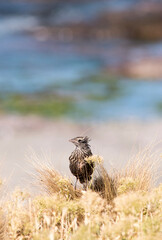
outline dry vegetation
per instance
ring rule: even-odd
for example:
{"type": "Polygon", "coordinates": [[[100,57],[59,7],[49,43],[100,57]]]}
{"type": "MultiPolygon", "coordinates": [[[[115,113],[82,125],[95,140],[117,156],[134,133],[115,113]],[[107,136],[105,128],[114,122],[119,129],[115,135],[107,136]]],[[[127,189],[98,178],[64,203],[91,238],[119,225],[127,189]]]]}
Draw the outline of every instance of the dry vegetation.
{"type": "MultiPolygon", "coordinates": [[[[75,191],[70,180],[60,175],[50,164],[46,163],[42,164],[38,162],[34,164],[36,174],[35,175],[36,181],[41,188],[40,194],[35,196],[29,193],[24,190],[16,189],[4,204],[3,211],[3,215],[0,210],[0,239],[15,240],[55,240],[59,239],[66,240],[85,240],[98,239],[102,240],[106,239],[113,240],[129,240],[133,239],[138,240],[159,240],[162,236],[162,211],[162,185],[156,188],[152,187],[153,179],[153,161],[149,152],[145,151],[136,156],[134,159],[129,162],[125,169],[108,175],[101,163],[96,168],[93,178],[93,182],[91,182],[87,191],[83,191],[81,187],[75,191]]],[[[94,157],[94,162],[101,162],[100,157],[94,157]]]]}

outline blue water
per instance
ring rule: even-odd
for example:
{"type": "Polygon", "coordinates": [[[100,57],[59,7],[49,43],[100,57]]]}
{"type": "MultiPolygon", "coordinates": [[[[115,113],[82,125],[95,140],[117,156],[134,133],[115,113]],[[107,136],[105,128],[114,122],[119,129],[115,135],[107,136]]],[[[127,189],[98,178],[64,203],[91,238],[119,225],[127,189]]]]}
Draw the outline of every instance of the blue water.
{"type": "MultiPolygon", "coordinates": [[[[120,77],[112,82],[108,73],[106,81],[100,81],[99,77],[97,82],[92,80],[93,76],[102,76],[102,71],[106,65],[113,65],[122,62],[123,55],[118,53],[125,47],[132,44],[125,39],[116,39],[105,42],[85,41],[67,43],[69,42],[58,42],[47,39],[43,39],[26,33],[40,26],[39,12],[45,7],[48,9],[49,5],[38,5],[33,3],[27,4],[25,1],[20,4],[11,3],[10,1],[1,1],[0,7],[0,94],[4,95],[10,93],[32,94],[40,92],[53,92],[63,96],[73,96],[75,107],[80,111],[84,113],[82,118],[89,120],[98,120],[136,118],[157,118],[162,116],[162,113],[157,106],[162,103],[162,81],[147,81],[131,79],[124,79],[120,77]]],[[[59,11],[51,14],[48,20],[55,25],[76,21],[90,21],[106,9],[110,11],[123,10],[121,9],[132,7],[136,1],[124,1],[104,1],[104,6],[96,1],[85,4],[85,2],[78,4],[66,4],[62,8],[59,4],[59,11]],[[87,17],[84,18],[85,11],[87,17]]],[[[131,47],[129,57],[135,60],[146,54],[149,56],[162,56],[162,42],[148,44],[143,44],[131,47]]],[[[75,112],[68,116],[72,118],[76,117],[75,112]]]]}
{"type": "Polygon", "coordinates": [[[100,65],[99,61],[76,55],[76,54],[69,56],[66,54],[60,54],[47,52],[35,51],[31,51],[22,51],[10,52],[1,54],[0,65],[0,92],[11,92],[28,93],[46,90],[50,85],[58,84],[64,86],[64,84],[71,84],[76,81],[82,77],[84,77],[93,72],[94,74],[98,70],[100,65]]]}
{"type": "Polygon", "coordinates": [[[100,105],[98,113],[96,115],[100,116],[101,120],[103,115],[106,119],[112,118],[115,119],[125,119],[129,118],[144,119],[144,120],[149,119],[156,117],[160,117],[161,115],[162,114],[157,111],[157,104],[162,101],[162,82],[152,82],[142,81],[138,82],[134,80],[126,79],[122,79],[120,83],[121,84],[121,88],[125,90],[125,95],[124,93],[122,97],[119,97],[112,101],[106,101],[102,106],[100,105]]]}

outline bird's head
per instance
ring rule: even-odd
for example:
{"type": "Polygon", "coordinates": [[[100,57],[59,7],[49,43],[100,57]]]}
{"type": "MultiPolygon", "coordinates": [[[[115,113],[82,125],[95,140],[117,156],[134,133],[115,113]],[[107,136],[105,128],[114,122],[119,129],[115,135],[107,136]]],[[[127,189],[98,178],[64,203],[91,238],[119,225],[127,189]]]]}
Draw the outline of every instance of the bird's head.
{"type": "Polygon", "coordinates": [[[81,147],[88,146],[90,145],[88,144],[90,140],[89,137],[85,136],[86,137],[79,136],[81,137],[76,137],[69,140],[71,142],[77,147],[81,147]]]}

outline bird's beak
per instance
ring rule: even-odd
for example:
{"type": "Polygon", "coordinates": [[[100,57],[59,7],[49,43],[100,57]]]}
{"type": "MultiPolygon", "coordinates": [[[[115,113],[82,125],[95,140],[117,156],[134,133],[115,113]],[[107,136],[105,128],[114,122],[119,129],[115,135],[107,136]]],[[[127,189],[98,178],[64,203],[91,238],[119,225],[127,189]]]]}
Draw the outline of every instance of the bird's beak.
{"type": "Polygon", "coordinates": [[[75,141],[74,137],[73,139],[71,139],[68,141],[74,143],[75,141]]]}

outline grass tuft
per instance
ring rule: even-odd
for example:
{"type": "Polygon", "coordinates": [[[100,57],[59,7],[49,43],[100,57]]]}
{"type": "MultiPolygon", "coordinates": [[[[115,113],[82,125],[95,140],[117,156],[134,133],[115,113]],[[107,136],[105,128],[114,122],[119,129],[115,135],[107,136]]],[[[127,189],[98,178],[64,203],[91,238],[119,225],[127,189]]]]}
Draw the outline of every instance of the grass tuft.
{"type": "Polygon", "coordinates": [[[11,194],[9,199],[5,203],[3,210],[6,215],[6,220],[4,223],[4,216],[0,210],[0,240],[52,240],[56,239],[79,240],[83,239],[88,240],[92,239],[97,240],[103,239],[114,240],[157,240],[161,239],[162,233],[162,185],[153,188],[153,165],[151,162],[152,156],[144,151],[139,154],[130,161],[125,168],[112,174],[107,172],[102,163],[98,165],[100,157],[94,157],[89,160],[94,161],[97,166],[96,172],[93,177],[93,182],[87,191],[75,190],[69,179],[62,176],[46,160],[42,165],[34,155],[35,162],[34,165],[36,173],[36,178],[39,184],[41,190],[37,195],[33,195],[25,190],[17,189],[11,194]]]}
{"type": "Polygon", "coordinates": [[[102,164],[99,166],[96,171],[96,174],[93,181],[92,187],[91,187],[93,191],[97,192],[104,198],[109,202],[111,202],[117,194],[117,183],[115,177],[116,176],[110,176],[102,164]]]}
{"type": "Polygon", "coordinates": [[[157,179],[157,175],[156,170],[157,172],[158,159],[157,154],[153,153],[152,153],[150,148],[147,148],[142,151],[140,151],[134,156],[130,159],[124,169],[123,169],[119,172],[118,172],[116,177],[117,179],[117,190],[118,194],[127,193],[125,192],[134,191],[147,191],[151,189],[154,186],[157,179]]]}
{"type": "Polygon", "coordinates": [[[0,240],[5,240],[6,228],[6,223],[4,214],[0,208],[0,240]]]}
{"type": "Polygon", "coordinates": [[[82,193],[81,192],[80,190],[75,190],[71,182],[68,178],[64,177],[50,165],[45,163],[37,163],[35,166],[36,173],[36,177],[38,181],[38,183],[41,187],[43,189],[49,194],[52,195],[57,193],[57,194],[62,196],[66,199],[69,200],[74,199],[80,197],[82,193]]]}

